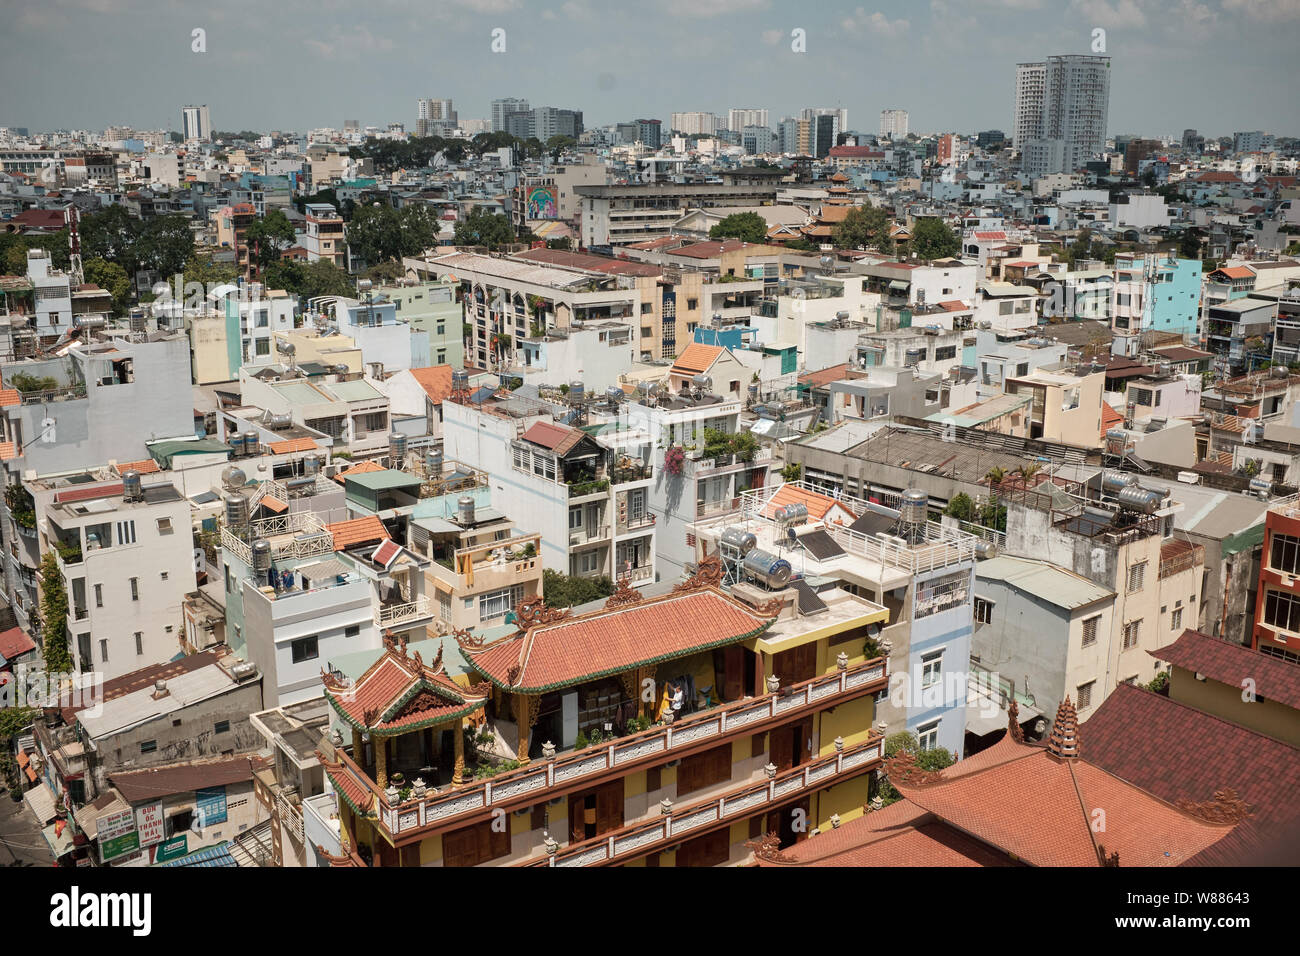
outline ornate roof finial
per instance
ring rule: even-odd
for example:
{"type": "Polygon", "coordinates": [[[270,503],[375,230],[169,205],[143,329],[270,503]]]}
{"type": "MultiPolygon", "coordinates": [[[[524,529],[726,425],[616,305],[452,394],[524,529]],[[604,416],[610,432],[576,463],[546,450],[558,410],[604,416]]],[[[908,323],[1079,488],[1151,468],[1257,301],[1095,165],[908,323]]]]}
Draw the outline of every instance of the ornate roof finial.
{"type": "Polygon", "coordinates": [[[1011,738],[1019,743],[1024,743],[1024,733],[1019,721],[1019,714],[1017,702],[1013,698],[1010,702],[1008,708],[1008,732],[1011,738]]]}
{"type": "Polygon", "coordinates": [[[605,603],[605,608],[611,610],[637,603],[643,599],[643,595],[638,590],[632,589],[626,577],[620,577],[613,592],[605,603]]]}
{"type": "Polygon", "coordinates": [[[1066,759],[1077,758],[1079,753],[1078,723],[1076,710],[1068,694],[1058,708],[1048,746],[1048,751],[1058,758],[1066,759]]]}

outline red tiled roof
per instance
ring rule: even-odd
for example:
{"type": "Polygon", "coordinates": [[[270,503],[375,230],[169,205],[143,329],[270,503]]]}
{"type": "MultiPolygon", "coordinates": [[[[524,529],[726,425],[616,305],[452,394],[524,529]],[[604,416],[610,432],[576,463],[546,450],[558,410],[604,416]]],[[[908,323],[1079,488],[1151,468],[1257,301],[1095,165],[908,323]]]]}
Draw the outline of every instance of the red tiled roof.
{"type": "Polygon", "coordinates": [[[706,372],[726,349],[718,346],[711,346],[700,343],[692,343],[676,357],[672,370],[676,372],[694,374],[706,372]]]}
{"type": "Polygon", "coordinates": [[[645,600],[627,607],[597,611],[583,616],[535,626],[525,632],[477,648],[467,645],[462,648],[475,667],[494,684],[519,692],[538,693],[575,684],[748,639],[768,629],[775,619],[763,617],[712,587],[645,600]]]}
{"type": "Polygon", "coordinates": [[[0,633],[0,655],[10,662],[22,654],[36,649],[36,645],[29,635],[20,627],[13,627],[0,633]]]}
{"type": "Polygon", "coordinates": [[[452,367],[446,364],[409,370],[412,376],[425,392],[429,399],[435,403],[442,403],[452,392],[452,367]]]}
{"type": "Polygon", "coordinates": [[[8,461],[18,457],[18,450],[15,442],[2,442],[0,445],[0,461],[8,461]]]}
{"type": "Polygon", "coordinates": [[[80,501],[91,500],[108,497],[120,496],[123,492],[123,486],[121,482],[91,487],[79,488],[56,493],[55,502],[59,504],[80,501]]]}
{"type": "Polygon", "coordinates": [[[30,229],[59,230],[63,228],[65,224],[64,213],[60,210],[28,209],[12,217],[8,222],[30,229]]]}
{"type": "Polygon", "coordinates": [[[282,513],[288,510],[288,505],[273,495],[267,494],[260,499],[259,504],[263,507],[272,512],[278,514],[282,513]]]}
{"type": "Polygon", "coordinates": [[[611,257],[553,249],[539,248],[514,254],[514,258],[589,271],[620,275],[643,276],[657,276],[662,274],[662,269],[656,265],[611,257]]]}
{"type": "Polygon", "coordinates": [[[760,866],[791,865],[821,867],[985,867],[1018,865],[1010,857],[922,812],[920,824],[881,829],[868,827],[868,823],[898,807],[911,808],[907,801],[900,801],[883,810],[870,813],[797,844],[782,852],[780,861],[773,863],[759,860],[760,866]]]}
{"type": "Polygon", "coordinates": [[[831,382],[837,381],[845,377],[849,368],[848,363],[844,363],[819,370],[806,372],[799,376],[799,383],[807,385],[814,388],[823,386],[831,382]]]}
{"type": "Polygon", "coordinates": [[[1101,410],[1102,414],[1101,425],[1101,434],[1103,438],[1108,430],[1115,426],[1124,424],[1124,416],[1103,400],[1101,410]]]}
{"type": "Polygon", "coordinates": [[[807,508],[809,519],[822,520],[833,506],[838,505],[856,518],[853,511],[834,499],[787,483],[781,486],[763,509],[762,516],[771,519],[779,508],[793,504],[803,504],[807,508]]]}
{"type": "Polygon", "coordinates": [[[1086,737],[1089,762],[1167,801],[1190,800],[1196,802],[1208,800],[1214,790],[1230,786],[1264,818],[1287,818],[1295,812],[1294,795],[1300,792],[1300,749],[1144,689],[1121,683],[1083,725],[1080,732],[1086,737]]]}
{"type": "Polygon", "coordinates": [[[884,158],[885,152],[874,150],[868,146],[854,146],[843,145],[830,148],[829,153],[830,158],[884,158]]]}
{"type": "Polygon", "coordinates": [[[141,474],[146,474],[159,473],[161,469],[156,461],[151,458],[145,460],[121,463],[119,463],[115,466],[118,474],[123,475],[129,471],[135,471],[141,474]]]}
{"type": "Polygon", "coordinates": [[[543,447],[560,455],[564,455],[578,444],[586,434],[581,430],[553,423],[540,421],[533,424],[521,435],[521,439],[543,447]]]}
{"type": "Polygon", "coordinates": [[[1007,234],[1003,231],[976,231],[973,236],[979,241],[1003,241],[1007,239],[1007,234]]]}
{"type": "Polygon", "coordinates": [[[469,694],[450,680],[442,669],[440,660],[425,665],[417,653],[407,656],[389,643],[381,657],[349,686],[326,679],[325,696],[341,717],[362,730],[387,732],[406,731],[455,719],[470,714],[484,703],[485,698],[469,694]]]}
{"type": "Polygon", "coordinates": [[[359,544],[376,543],[389,537],[388,533],[382,522],[378,517],[372,515],[327,525],[327,530],[333,535],[335,551],[344,550],[359,544]]]}
{"type": "Polygon", "coordinates": [[[273,454],[283,454],[316,450],[316,441],[308,437],[299,437],[270,443],[268,447],[273,454]]]}
{"type": "Polygon", "coordinates": [[[962,831],[1033,866],[1099,866],[1097,844],[1103,845],[1107,854],[1118,853],[1122,866],[1179,866],[1229,834],[1231,826],[1206,823],[1079,758],[1059,759],[1043,748],[1018,743],[1007,735],[989,750],[998,752],[985,760],[990,766],[950,777],[946,770],[935,783],[915,784],[891,775],[891,782],[907,800],[962,831]],[[1093,837],[1092,825],[1096,808],[1106,811],[1106,831],[1093,837]]]}
{"type": "Polygon", "coordinates": [[[1155,658],[1196,673],[1200,673],[1215,681],[1240,690],[1245,679],[1252,679],[1257,695],[1295,709],[1300,709],[1300,666],[1241,645],[1222,640],[1192,629],[1187,629],[1172,643],[1148,653],[1155,658]]]}
{"type": "Polygon", "coordinates": [[[695,258],[713,258],[723,253],[738,250],[746,247],[761,248],[738,239],[728,239],[717,241],[705,241],[689,244],[673,250],[671,254],[695,258]]]}
{"type": "Polygon", "coordinates": [[[0,388],[0,407],[9,407],[21,404],[21,395],[16,389],[10,388],[0,388]]]}
{"type": "Polygon", "coordinates": [[[345,479],[350,476],[371,472],[387,470],[374,461],[364,461],[342,471],[335,476],[335,480],[341,484],[345,484],[345,479]]]}
{"type": "Polygon", "coordinates": [[[1210,275],[1221,274],[1232,279],[1256,277],[1257,273],[1248,266],[1235,266],[1233,267],[1222,267],[1215,270],[1210,275]]]}
{"type": "Polygon", "coordinates": [[[401,553],[402,549],[400,545],[390,539],[385,539],[378,547],[371,556],[371,561],[385,568],[387,568],[397,556],[401,553]]]}
{"type": "Polygon", "coordinates": [[[948,300],[938,303],[945,311],[952,312],[967,310],[972,307],[959,300],[948,300]]]}

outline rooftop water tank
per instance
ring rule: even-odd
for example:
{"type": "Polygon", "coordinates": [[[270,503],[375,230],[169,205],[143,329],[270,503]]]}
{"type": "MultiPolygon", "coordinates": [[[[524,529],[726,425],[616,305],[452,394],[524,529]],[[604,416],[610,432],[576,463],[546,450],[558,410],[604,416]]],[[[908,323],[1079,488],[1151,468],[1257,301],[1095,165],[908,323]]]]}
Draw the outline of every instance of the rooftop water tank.
{"type": "Polygon", "coordinates": [[[256,456],[259,450],[259,444],[258,433],[252,430],[248,430],[242,433],[244,454],[249,457],[256,456]]]}
{"type": "Polygon", "coordinates": [[[235,490],[243,487],[247,482],[247,478],[245,472],[236,466],[228,465],[221,473],[222,486],[229,490],[235,490]]]}
{"type": "Polygon", "coordinates": [[[1139,479],[1135,476],[1117,472],[1105,472],[1102,479],[1102,490],[1108,494],[1117,495],[1125,489],[1138,484],[1139,479]]]}
{"type": "Polygon", "coordinates": [[[585,384],[580,381],[575,381],[570,384],[568,397],[571,401],[578,402],[582,401],[585,397],[585,384]]]}
{"type": "Polygon", "coordinates": [[[321,466],[321,458],[315,454],[306,456],[303,460],[304,470],[304,476],[315,476],[320,472],[321,466]]]}
{"type": "Polygon", "coordinates": [[[225,522],[229,528],[238,529],[247,525],[249,515],[248,500],[244,495],[232,492],[224,497],[224,504],[225,522]]]}
{"type": "Polygon", "coordinates": [[[753,549],[748,552],[742,561],[742,567],[746,575],[772,590],[778,590],[787,586],[792,576],[792,567],[788,561],[760,549],[753,549]]]}
{"type": "Polygon", "coordinates": [[[757,546],[757,538],[753,533],[737,527],[728,527],[722,533],[719,540],[720,545],[738,552],[741,557],[745,556],[757,546]]]}
{"type": "Polygon", "coordinates": [[[475,499],[470,496],[463,496],[458,499],[457,507],[458,521],[462,527],[467,527],[475,524],[475,499]]]}
{"type": "Polygon", "coordinates": [[[426,451],[424,458],[424,463],[426,474],[432,477],[439,478],[442,476],[443,466],[443,452],[439,449],[430,449],[426,451]]]}
{"type": "Polygon", "coordinates": [[[389,438],[389,455],[390,467],[394,468],[398,468],[405,459],[407,443],[407,439],[404,434],[397,432],[391,432],[389,438]]]}
{"type": "Polygon", "coordinates": [[[122,475],[123,487],[123,501],[138,501],[143,500],[144,496],[142,486],[140,473],[135,470],[128,470],[122,475]]]}
{"type": "Polygon", "coordinates": [[[252,556],[252,566],[254,571],[264,573],[270,569],[272,564],[272,554],[270,542],[264,539],[259,539],[253,542],[251,550],[252,556]]]}
{"type": "Polygon", "coordinates": [[[1129,485],[1116,494],[1116,499],[1122,509],[1129,511],[1134,511],[1148,515],[1152,514],[1159,509],[1163,500],[1163,496],[1160,492],[1142,488],[1136,485],[1129,485]]]}
{"type": "Polygon", "coordinates": [[[899,511],[901,523],[906,525],[924,527],[928,520],[928,495],[920,489],[906,489],[901,496],[899,511]]]}

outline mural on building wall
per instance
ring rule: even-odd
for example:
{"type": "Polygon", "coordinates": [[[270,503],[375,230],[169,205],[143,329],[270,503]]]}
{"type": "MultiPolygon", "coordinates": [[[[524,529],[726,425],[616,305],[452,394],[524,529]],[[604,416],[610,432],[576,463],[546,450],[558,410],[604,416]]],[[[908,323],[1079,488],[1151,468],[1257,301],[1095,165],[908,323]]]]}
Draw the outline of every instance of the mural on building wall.
{"type": "Polygon", "coordinates": [[[529,191],[527,201],[527,219],[532,220],[556,219],[558,215],[558,193],[556,187],[551,185],[534,186],[529,191]]]}

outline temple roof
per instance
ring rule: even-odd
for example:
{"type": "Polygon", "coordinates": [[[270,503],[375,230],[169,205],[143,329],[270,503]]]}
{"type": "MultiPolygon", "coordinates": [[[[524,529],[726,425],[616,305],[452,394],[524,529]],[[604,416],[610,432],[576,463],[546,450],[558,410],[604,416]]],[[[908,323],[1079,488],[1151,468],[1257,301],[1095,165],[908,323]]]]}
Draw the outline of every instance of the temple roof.
{"type": "Polygon", "coordinates": [[[776,619],[731,598],[712,584],[649,599],[615,596],[605,608],[576,617],[529,602],[516,610],[522,627],[518,633],[488,644],[477,644],[464,633],[457,636],[468,659],[491,683],[517,693],[539,694],[753,638],[768,629],[776,619]]]}
{"type": "Polygon", "coordinates": [[[326,698],[342,718],[356,728],[381,735],[391,735],[438,724],[468,715],[483,705],[486,699],[484,695],[466,691],[450,680],[441,666],[441,650],[431,665],[425,665],[418,652],[408,657],[404,643],[397,644],[387,639],[385,653],[352,683],[348,684],[329,674],[322,674],[326,698]]]}

